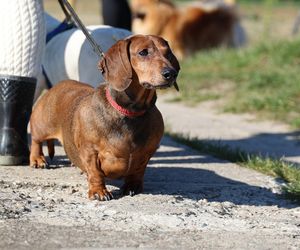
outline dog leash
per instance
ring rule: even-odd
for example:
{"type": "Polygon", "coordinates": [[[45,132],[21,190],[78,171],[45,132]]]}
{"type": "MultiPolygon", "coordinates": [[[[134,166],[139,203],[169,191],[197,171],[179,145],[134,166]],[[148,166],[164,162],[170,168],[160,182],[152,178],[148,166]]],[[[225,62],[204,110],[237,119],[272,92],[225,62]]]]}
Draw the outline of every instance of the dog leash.
{"type": "Polygon", "coordinates": [[[104,57],[104,53],[100,46],[94,39],[90,34],[78,16],[73,8],[67,0],[58,0],[65,15],[67,20],[71,20],[71,18],[74,20],[75,24],[79,27],[86,37],[93,49],[93,50],[99,57],[100,58],[104,57]]]}

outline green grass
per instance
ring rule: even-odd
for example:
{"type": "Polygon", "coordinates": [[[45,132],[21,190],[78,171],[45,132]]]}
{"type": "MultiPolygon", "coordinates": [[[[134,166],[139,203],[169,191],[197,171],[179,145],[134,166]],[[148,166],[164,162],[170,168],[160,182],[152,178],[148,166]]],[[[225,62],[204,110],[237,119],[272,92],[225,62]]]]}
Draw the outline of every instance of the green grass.
{"type": "Polygon", "coordinates": [[[289,5],[294,5],[298,6],[300,2],[299,0],[237,0],[238,4],[247,5],[259,4],[260,5],[268,5],[273,7],[274,6],[280,6],[278,7],[289,5]]]}
{"type": "Polygon", "coordinates": [[[254,112],[264,117],[280,120],[288,123],[300,129],[300,38],[292,41],[263,42],[250,48],[238,50],[229,49],[221,49],[198,53],[197,55],[191,58],[187,59],[181,63],[181,70],[178,81],[181,91],[178,100],[193,103],[197,103],[204,100],[223,98],[226,102],[224,109],[226,111],[242,113],[243,112],[254,112]]]}
{"type": "Polygon", "coordinates": [[[250,168],[260,172],[271,176],[280,178],[287,183],[283,188],[283,193],[289,198],[295,201],[300,202],[300,168],[281,160],[273,159],[266,157],[259,156],[254,154],[250,154],[238,149],[231,149],[228,145],[224,145],[220,143],[214,143],[208,142],[204,140],[200,140],[186,136],[167,132],[166,134],[171,137],[176,141],[184,144],[202,153],[205,153],[213,156],[217,158],[226,160],[231,162],[236,163],[244,167],[250,168]]]}

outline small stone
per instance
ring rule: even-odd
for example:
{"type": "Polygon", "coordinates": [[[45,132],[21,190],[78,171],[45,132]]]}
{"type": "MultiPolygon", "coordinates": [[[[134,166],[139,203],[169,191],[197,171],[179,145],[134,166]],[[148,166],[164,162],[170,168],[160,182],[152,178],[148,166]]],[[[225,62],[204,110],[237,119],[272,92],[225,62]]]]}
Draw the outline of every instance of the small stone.
{"type": "Polygon", "coordinates": [[[73,194],[79,191],[75,189],[72,189],[71,192],[71,194],[73,194]]]}
{"type": "Polygon", "coordinates": [[[24,207],[24,212],[31,212],[31,209],[30,209],[26,207],[24,207]]]}

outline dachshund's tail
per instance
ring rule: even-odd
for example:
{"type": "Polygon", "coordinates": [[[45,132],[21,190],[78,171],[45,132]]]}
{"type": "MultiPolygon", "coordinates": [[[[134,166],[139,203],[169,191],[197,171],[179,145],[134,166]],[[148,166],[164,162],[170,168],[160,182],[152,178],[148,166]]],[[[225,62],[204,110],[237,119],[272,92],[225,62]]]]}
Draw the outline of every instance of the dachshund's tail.
{"type": "Polygon", "coordinates": [[[53,159],[55,153],[54,140],[55,139],[49,139],[48,141],[47,139],[48,154],[51,160],[53,159]]]}

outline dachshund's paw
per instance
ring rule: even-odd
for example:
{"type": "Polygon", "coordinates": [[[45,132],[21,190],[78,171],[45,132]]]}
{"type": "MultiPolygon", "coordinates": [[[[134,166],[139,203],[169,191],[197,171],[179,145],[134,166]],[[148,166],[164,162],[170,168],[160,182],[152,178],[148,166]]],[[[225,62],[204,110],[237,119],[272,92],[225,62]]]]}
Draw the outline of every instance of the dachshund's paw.
{"type": "Polygon", "coordinates": [[[34,168],[48,168],[49,166],[49,165],[44,156],[40,155],[41,156],[31,157],[30,158],[30,166],[34,168]]]}
{"type": "Polygon", "coordinates": [[[105,188],[101,188],[97,187],[99,188],[90,188],[88,195],[89,199],[96,200],[104,201],[108,201],[114,198],[112,194],[105,188]]]}
{"type": "Polygon", "coordinates": [[[122,188],[123,195],[126,195],[133,196],[143,192],[143,183],[125,183],[123,187],[122,188]]]}

